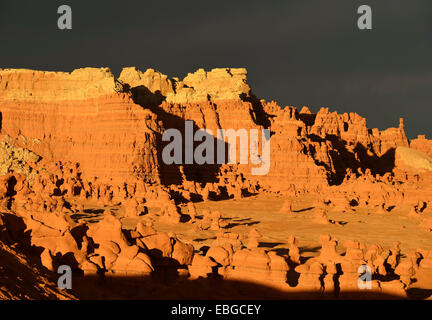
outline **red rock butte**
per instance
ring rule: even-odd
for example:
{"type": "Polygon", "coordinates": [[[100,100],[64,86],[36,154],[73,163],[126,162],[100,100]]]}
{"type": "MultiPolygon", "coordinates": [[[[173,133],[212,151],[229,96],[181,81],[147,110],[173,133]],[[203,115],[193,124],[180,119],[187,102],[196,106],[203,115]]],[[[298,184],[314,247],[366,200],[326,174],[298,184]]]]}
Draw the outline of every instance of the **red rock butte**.
{"type": "MultiPolygon", "coordinates": [[[[144,72],[129,66],[116,78],[108,68],[84,68],[68,72],[49,72],[21,69],[0,69],[0,254],[9,265],[20,265],[26,278],[50,288],[38,291],[28,287],[19,292],[0,282],[0,299],[81,298],[104,297],[104,287],[86,285],[86,277],[100,277],[152,279],[152,286],[161,290],[153,276],[173,270],[172,293],[159,291],[159,298],[177,298],[196,281],[206,281],[217,277],[222,281],[257,285],[247,297],[255,297],[269,288],[283,296],[337,298],[367,297],[426,298],[432,294],[432,142],[423,135],[410,140],[405,135],[403,118],[397,127],[381,130],[367,128],[366,119],[355,113],[338,114],[325,107],[313,114],[307,107],[282,106],[256,97],[247,82],[247,70],[242,68],[220,68],[207,71],[200,69],[182,79],[170,78],[150,68],[144,72]],[[270,129],[270,168],[267,175],[251,174],[254,164],[199,164],[167,165],[162,161],[163,133],[172,128],[184,131],[185,120],[193,121],[194,130],[208,129],[215,133],[220,129],[270,129]],[[65,291],[57,288],[54,281],[56,268],[63,263],[71,266],[78,283],[74,290],[65,291]],[[358,286],[358,267],[368,265],[372,271],[372,290],[361,290],[358,286]],[[322,249],[305,255],[301,253],[316,244],[322,249]]],[[[118,292],[113,288],[111,298],[141,298],[118,292]]],[[[226,297],[225,291],[209,293],[208,298],[226,297]]],[[[0,269],[0,273],[13,277],[7,270],[0,269]]]]}

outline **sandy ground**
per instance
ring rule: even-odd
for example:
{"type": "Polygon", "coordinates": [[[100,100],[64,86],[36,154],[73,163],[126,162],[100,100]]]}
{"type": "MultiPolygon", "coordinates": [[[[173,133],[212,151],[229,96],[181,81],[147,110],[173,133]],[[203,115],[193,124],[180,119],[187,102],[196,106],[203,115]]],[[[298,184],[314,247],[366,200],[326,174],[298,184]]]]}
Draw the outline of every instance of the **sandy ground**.
{"type": "MultiPolygon", "coordinates": [[[[330,234],[339,240],[338,251],[343,254],[345,250],[342,244],[347,240],[358,240],[368,245],[376,243],[387,249],[393,246],[394,241],[401,241],[402,259],[411,251],[419,248],[432,250],[432,233],[418,228],[421,218],[408,217],[409,207],[397,207],[387,214],[376,213],[374,209],[362,208],[351,213],[343,213],[329,206],[328,217],[336,224],[322,225],[313,222],[314,209],[312,204],[315,200],[313,196],[305,196],[296,199],[293,205],[294,214],[284,214],[279,212],[285,199],[281,197],[259,195],[238,200],[208,201],[195,203],[199,215],[205,209],[220,211],[228,224],[224,231],[237,233],[246,236],[252,228],[258,229],[264,236],[260,240],[260,247],[264,247],[269,250],[274,250],[283,255],[289,251],[287,241],[289,234],[296,236],[302,257],[307,258],[319,255],[321,247],[319,240],[320,234],[330,234]]],[[[122,218],[121,220],[125,229],[134,229],[139,221],[153,220],[155,230],[175,233],[180,240],[194,244],[196,250],[211,245],[216,237],[217,232],[209,230],[203,231],[195,231],[194,224],[186,223],[172,225],[160,222],[155,215],[158,210],[150,210],[149,214],[135,218],[122,218]]],[[[94,207],[88,202],[85,213],[79,218],[88,221],[99,221],[103,216],[103,208],[94,207]]],[[[423,279],[415,284],[412,288],[432,289],[432,279],[423,279]]],[[[166,292],[158,287],[154,288],[155,296],[164,296],[173,289],[169,286],[166,292]]],[[[105,210],[113,210],[120,218],[123,214],[122,208],[105,208],[105,210]]],[[[183,206],[182,213],[187,214],[187,208],[183,206]]],[[[85,284],[85,292],[89,293],[88,284],[85,284]]],[[[425,213],[424,217],[432,216],[432,213],[425,213]]],[[[422,299],[426,298],[430,294],[423,294],[422,299]]],[[[183,289],[176,292],[188,292],[183,289]]],[[[85,294],[82,298],[88,298],[85,294]]],[[[129,286],[125,287],[130,290],[129,286]]]]}

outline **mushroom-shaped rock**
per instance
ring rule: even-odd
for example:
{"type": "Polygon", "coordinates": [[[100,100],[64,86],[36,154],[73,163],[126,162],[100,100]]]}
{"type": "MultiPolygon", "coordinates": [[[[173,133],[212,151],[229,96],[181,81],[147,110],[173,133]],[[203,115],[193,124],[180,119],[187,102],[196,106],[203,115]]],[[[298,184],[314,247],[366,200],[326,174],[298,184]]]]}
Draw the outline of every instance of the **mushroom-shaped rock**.
{"type": "Polygon", "coordinates": [[[335,293],[335,276],[337,273],[337,268],[335,263],[331,261],[330,261],[326,264],[326,268],[325,270],[326,274],[323,280],[324,286],[324,291],[327,293],[335,293]]]}
{"type": "Polygon", "coordinates": [[[412,262],[410,259],[406,259],[406,260],[402,262],[396,267],[394,271],[395,273],[396,274],[400,276],[400,280],[408,287],[411,283],[411,280],[415,273],[415,270],[412,262]]]}
{"type": "Polygon", "coordinates": [[[317,262],[313,262],[309,265],[300,265],[295,268],[296,273],[297,272],[301,274],[298,280],[298,288],[302,290],[310,291],[314,291],[318,292],[322,290],[322,286],[321,283],[320,278],[323,272],[323,266],[317,262]]]}
{"type": "Polygon", "coordinates": [[[149,220],[145,225],[143,222],[139,222],[137,225],[136,230],[141,236],[142,237],[150,236],[151,235],[155,235],[157,232],[153,227],[152,223],[149,220]]]}
{"type": "Polygon", "coordinates": [[[186,244],[177,239],[176,239],[173,247],[172,258],[177,261],[179,265],[186,265],[191,264],[193,258],[194,252],[194,248],[191,244],[186,244]]]}
{"type": "Polygon", "coordinates": [[[188,266],[189,273],[191,279],[196,279],[200,277],[206,277],[210,274],[212,273],[212,268],[217,266],[217,263],[213,261],[210,257],[195,254],[193,257],[191,265],[188,266]]]}
{"type": "Polygon", "coordinates": [[[341,256],[337,253],[336,249],[337,245],[337,240],[332,238],[330,235],[321,235],[320,237],[320,241],[322,246],[319,258],[320,261],[331,261],[338,262],[341,260],[341,256]]]}
{"type": "Polygon", "coordinates": [[[231,260],[230,252],[225,248],[220,246],[211,246],[209,250],[207,251],[206,256],[210,257],[211,258],[217,263],[224,267],[228,266],[230,264],[231,260]]]}
{"type": "Polygon", "coordinates": [[[270,251],[268,255],[270,259],[270,273],[268,279],[271,281],[278,282],[281,284],[285,284],[287,279],[287,272],[289,271],[289,267],[286,261],[283,257],[279,256],[278,256],[276,252],[270,251]]]}
{"type": "Polygon", "coordinates": [[[98,223],[94,225],[90,225],[87,233],[93,240],[97,244],[104,241],[112,241],[118,244],[121,248],[130,245],[126,239],[125,235],[123,234],[121,222],[112,214],[108,212],[103,220],[98,223]]]}
{"type": "Polygon", "coordinates": [[[248,243],[247,247],[250,249],[257,248],[259,244],[258,239],[262,237],[261,233],[259,233],[259,231],[254,228],[254,229],[251,230],[248,237],[248,243]]]}
{"type": "Polygon", "coordinates": [[[300,252],[299,247],[298,249],[296,238],[292,235],[291,234],[288,238],[289,250],[288,255],[291,262],[291,263],[296,264],[300,264],[300,258],[301,260],[300,252]]]}

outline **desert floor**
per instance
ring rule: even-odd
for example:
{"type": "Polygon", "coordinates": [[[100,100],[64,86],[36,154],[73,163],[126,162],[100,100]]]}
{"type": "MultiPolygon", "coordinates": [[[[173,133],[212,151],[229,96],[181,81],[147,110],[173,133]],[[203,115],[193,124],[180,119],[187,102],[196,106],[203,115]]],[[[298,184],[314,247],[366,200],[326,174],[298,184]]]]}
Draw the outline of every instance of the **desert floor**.
{"type": "MultiPolygon", "coordinates": [[[[264,235],[260,240],[260,247],[275,251],[282,255],[287,254],[288,250],[287,240],[289,235],[294,235],[297,239],[301,254],[305,261],[311,257],[319,255],[320,250],[319,235],[324,234],[330,234],[339,240],[338,250],[342,255],[345,251],[343,245],[344,241],[354,239],[369,245],[376,243],[387,249],[393,246],[394,241],[401,241],[402,259],[409,252],[420,248],[428,250],[432,250],[432,233],[418,228],[421,218],[408,217],[409,207],[396,207],[387,214],[376,213],[374,209],[362,208],[355,210],[351,213],[345,213],[328,206],[328,217],[334,224],[323,225],[313,222],[314,196],[297,197],[293,205],[294,214],[284,214],[279,212],[285,199],[277,196],[258,195],[246,198],[217,201],[206,201],[194,203],[199,214],[206,209],[213,211],[217,210],[221,212],[224,219],[228,224],[224,231],[237,233],[246,236],[253,227],[264,235]]],[[[174,232],[178,238],[194,245],[196,250],[209,247],[216,238],[217,232],[209,230],[197,231],[192,223],[184,223],[173,225],[164,223],[155,218],[157,211],[150,210],[149,214],[135,218],[125,218],[121,220],[125,229],[134,229],[139,221],[153,220],[156,231],[174,232]]],[[[85,214],[73,217],[83,221],[96,222],[102,218],[104,210],[111,210],[121,217],[124,213],[118,208],[100,208],[87,203],[85,209],[85,214]]],[[[432,279],[422,279],[412,288],[432,289],[432,279]]],[[[182,213],[187,215],[187,208],[182,206],[182,213]]],[[[427,212],[422,217],[432,216],[431,212],[427,212]]]]}

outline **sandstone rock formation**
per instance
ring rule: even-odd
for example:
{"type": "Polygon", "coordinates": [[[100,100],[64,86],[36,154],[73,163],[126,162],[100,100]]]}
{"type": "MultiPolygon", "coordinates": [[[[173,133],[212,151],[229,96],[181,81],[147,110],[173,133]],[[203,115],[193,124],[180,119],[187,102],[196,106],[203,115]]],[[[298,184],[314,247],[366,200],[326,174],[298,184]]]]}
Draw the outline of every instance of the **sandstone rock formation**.
{"type": "MultiPolygon", "coordinates": [[[[358,286],[359,266],[368,266],[372,271],[372,292],[405,298],[412,286],[430,283],[432,250],[407,251],[404,246],[425,237],[424,246],[432,229],[430,210],[432,206],[432,142],[423,136],[410,140],[405,135],[403,118],[397,127],[384,130],[369,129],[364,118],[354,113],[339,114],[323,107],[317,112],[260,100],[255,96],[247,82],[247,70],[239,68],[200,69],[182,79],[172,78],[152,69],[143,71],[130,67],[124,69],[118,79],[106,68],[84,68],[68,72],[48,72],[20,69],[0,69],[0,255],[28,255],[41,269],[27,269],[31,276],[53,274],[59,265],[68,264],[75,273],[85,277],[145,279],[161,278],[168,284],[176,283],[180,275],[196,281],[236,281],[259,284],[285,292],[303,292],[342,298],[346,294],[365,294],[358,286]],[[270,160],[268,174],[255,176],[252,169],[257,167],[249,153],[247,163],[240,161],[202,164],[186,163],[184,153],[180,163],[166,164],[162,158],[165,130],[176,129],[185,138],[185,121],[192,121],[194,133],[202,128],[227,150],[233,142],[217,140],[218,129],[259,132],[257,159],[263,152],[262,129],[270,130],[270,160]],[[384,246],[373,238],[369,239],[362,225],[365,220],[369,228],[382,219],[391,224],[394,217],[404,219],[404,226],[397,225],[404,240],[384,246]],[[316,236],[334,229],[336,236],[320,235],[320,244],[308,254],[304,229],[316,236]],[[360,230],[356,235],[342,231],[343,219],[360,230]],[[274,226],[283,225],[283,233],[260,225],[264,217],[274,226]],[[260,214],[249,212],[261,198],[267,199],[260,214]],[[227,215],[225,202],[240,214],[227,215]],[[405,226],[415,222],[414,229],[404,231],[405,226]],[[343,240],[343,249],[338,247],[338,239],[343,240]],[[307,227],[297,227],[306,220],[307,227]]],[[[235,150],[238,155],[250,151],[249,147],[236,143],[235,150]]],[[[57,298],[74,298],[54,291],[51,295],[57,298]]],[[[50,295],[44,291],[30,292],[36,297],[50,295]]],[[[9,298],[0,282],[0,297],[9,298]]],[[[394,225],[386,231],[395,236],[394,225]]]]}

